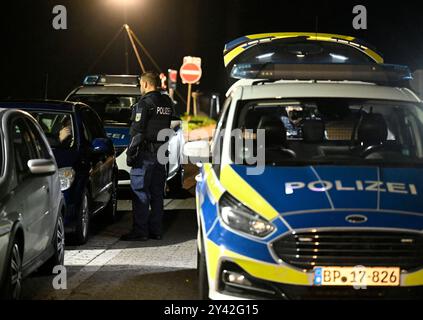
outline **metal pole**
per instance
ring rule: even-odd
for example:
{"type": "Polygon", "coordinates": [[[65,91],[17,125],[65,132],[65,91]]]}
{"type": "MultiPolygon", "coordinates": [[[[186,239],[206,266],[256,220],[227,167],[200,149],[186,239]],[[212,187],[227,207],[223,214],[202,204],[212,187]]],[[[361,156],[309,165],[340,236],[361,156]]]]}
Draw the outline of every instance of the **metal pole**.
{"type": "Polygon", "coordinates": [[[125,28],[126,31],[128,36],[131,43],[136,56],[139,64],[143,73],[146,72],[145,68],[142,62],[141,58],[137,49],[134,41],[131,34],[131,31],[128,25],[126,23],[125,28]]]}
{"type": "Polygon", "coordinates": [[[190,84],[188,84],[188,90],[187,105],[187,115],[191,114],[190,113],[191,101],[191,97],[192,85],[190,84]]]}

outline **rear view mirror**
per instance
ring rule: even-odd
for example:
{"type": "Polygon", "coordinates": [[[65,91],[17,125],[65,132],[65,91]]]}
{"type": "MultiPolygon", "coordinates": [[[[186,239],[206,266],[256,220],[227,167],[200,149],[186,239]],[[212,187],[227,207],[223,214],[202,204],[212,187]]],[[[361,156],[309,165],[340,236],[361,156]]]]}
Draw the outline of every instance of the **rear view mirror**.
{"type": "Polygon", "coordinates": [[[53,159],[36,159],[34,160],[29,160],[27,164],[29,169],[32,174],[37,175],[43,175],[54,174],[56,171],[56,165],[53,159]]]}

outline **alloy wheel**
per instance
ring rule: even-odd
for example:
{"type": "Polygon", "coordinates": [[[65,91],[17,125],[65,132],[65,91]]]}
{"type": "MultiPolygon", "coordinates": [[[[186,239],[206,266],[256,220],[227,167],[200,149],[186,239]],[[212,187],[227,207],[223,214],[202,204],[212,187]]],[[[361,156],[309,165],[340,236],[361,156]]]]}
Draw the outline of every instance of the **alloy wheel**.
{"type": "Polygon", "coordinates": [[[57,235],[56,239],[57,243],[56,242],[57,247],[58,261],[60,261],[62,263],[64,262],[65,246],[65,233],[63,219],[62,217],[59,217],[58,222],[57,231],[57,235]]]}
{"type": "Polygon", "coordinates": [[[14,244],[12,251],[10,270],[11,292],[11,297],[14,301],[15,300],[19,299],[21,293],[22,287],[22,260],[19,247],[18,244],[14,244]]]}

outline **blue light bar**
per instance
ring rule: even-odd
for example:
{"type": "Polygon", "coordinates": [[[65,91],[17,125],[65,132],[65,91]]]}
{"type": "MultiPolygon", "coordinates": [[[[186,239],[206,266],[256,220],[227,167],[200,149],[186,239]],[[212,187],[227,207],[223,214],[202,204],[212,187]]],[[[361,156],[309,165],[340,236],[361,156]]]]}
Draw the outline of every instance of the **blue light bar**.
{"type": "Polygon", "coordinates": [[[257,64],[249,64],[237,64],[232,68],[231,77],[237,79],[254,79],[278,81],[279,80],[293,80],[350,81],[359,81],[391,86],[409,86],[409,81],[413,79],[410,69],[406,66],[398,65],[379,64],[359,65],[337,64],[275,64],[271,63],[257,64]]]}
{"type": "Polygon", "coordinates": [[[100,77],[99,75],[90,75],[86,76],[83,82],[83,85],[95,85],[97,84],[100,77]]]}
{"type": "Polygon", "coordinates": [[[96,85],[100,86],[105,85],[122,85],[137,86],[139,85],[140,77],[137,75],[87,75],[83,81],[83,85],[91,86],[96,85]]]}

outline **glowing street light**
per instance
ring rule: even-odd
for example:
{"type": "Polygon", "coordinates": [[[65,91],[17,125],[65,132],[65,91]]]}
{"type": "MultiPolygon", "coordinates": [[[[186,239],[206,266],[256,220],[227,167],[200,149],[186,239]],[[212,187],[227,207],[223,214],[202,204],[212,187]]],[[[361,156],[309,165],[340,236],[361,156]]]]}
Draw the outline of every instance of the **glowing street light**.
{"type": "Polygon", "coordinates": [[[121,7],[123,11],[124,19],[124,23],[127,23],[127,16],[128,8],[131,7],[140,2],[140,0],[109,0],[109,3],[115,7],[121,7]]]}

